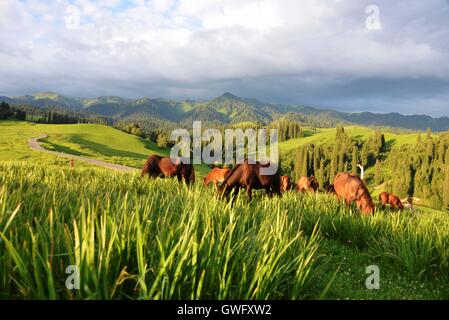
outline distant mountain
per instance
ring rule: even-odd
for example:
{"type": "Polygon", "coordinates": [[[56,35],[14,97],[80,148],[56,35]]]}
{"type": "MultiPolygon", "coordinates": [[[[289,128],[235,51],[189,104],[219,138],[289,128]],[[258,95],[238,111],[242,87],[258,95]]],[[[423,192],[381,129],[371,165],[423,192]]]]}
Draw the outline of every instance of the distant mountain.
{"type": "Polygon", "coordinates": [[[229,92],[208,101],[180,101],[150,98],[130,99],[113,96],[105,96],[94,98],[74,98],[65,96],[52,92],[44,92],[30,95],[15,97],[0,97],[0,101],[4,101],[13,104],[28,104],[38,106],[54,106],[72,109],[82,109],[97,114],[116,119],[130,118],[140,116],[153,118],[171,122],[189,122],[196,120],[224,123],[238,123],[248,121],[259,123],[268,123],[276,119],[285,118],[307,124],[313,124],[317,126],[334,126],[338,124],[355,124],[373,126],[383,126],[396,127],[415,130],[424,130],[429,127],[434,131],[444,131],[449,130],[449,117],[434,118],[426,115],[404,115],[396,113],[378,114],[369,112],[357,113],[349,113],[297,105],[273,104],[261,102],[257,100],[238,97],[229,92]]]}
{"type": "Polygon", "coordinates": [[[342,113],[342,118],[349,122],[364,125],[377,125],[415,129],[425,130],[430,127],[434,131],[445,131],[449,130],[449,118],[447,117],[434,118],[426,115],[403,115],[398,113],[378,114],[367,112],[362,113],[342,113]]]}
{"type": "Polygon", "coordinates": [[[43,93],[38,93],[31,95],[22,96],[14,97],[10,97],[15,103],[28,104],[38,106],[46,106],[51,105],[60,107],[73,109],[78,108],[83,108],[83,103],[79,99],[67,97],[53,92],[41,92],[43,93]]]}

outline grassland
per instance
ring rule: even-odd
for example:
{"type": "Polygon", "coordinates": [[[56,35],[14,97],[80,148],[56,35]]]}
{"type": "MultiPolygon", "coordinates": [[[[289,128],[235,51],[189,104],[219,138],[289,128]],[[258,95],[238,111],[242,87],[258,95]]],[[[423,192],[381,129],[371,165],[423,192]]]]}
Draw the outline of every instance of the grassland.
{"type": "MultiPolygon", "coordinates": [[[[46,148],[132,166],[139,167],[149,153],[167,154],[150,142],[108,127],[96,125],[48,125],[0,121],[0,298],[123,299],[319,299],[449,299],[449,216],[443,212],[418,209],[416,213],[405,212],[401,214],[378,210],[374,218],[361,218],[354,209],[347,209],[329,195],[300,195],[290,191],[281,198],[269,198],[259,191],[251,204],[244,193],[240,194],[234,206],[217,199],[212,189],[204,188],[200,182],[190,188],[173,180],[141,180],[137,173],[116,172],[79,163],[72,171],[67,166],[66,159],[30,150],[27,144],[29,138],[47,134],[46,148]],[[379,291],[365,288],[366,268],[369,264],[379,266],[381,274],[379,291]],[[69,291],[65,286],[67,265],[76,265],[80,269],[81,289],[69,291]]],[[[322,143],[335,139],[335,129],[321,129],[303,139],[322,143]]],[[[369,137],[373,132],[366,128],[350,127],[345,131],[361,138],[369,137]]],[[[416,136],[387,134],[387,139],[401,144],[410,142],[416,136]]]]}
{"type": "MultiPolygon", "coordinates": [[[[149,155],[153,153],[164,155],[169,155],[168,149],[159,149],[155,143],[121,131],[108,126],[93,124],[71,124],[57,125],[39,124],[28,122],[0,121],[0,160],[15,161],[42,161],[50,163],[66,163],[67,160],[30,150],[27,142],[29,138],[34,138],[45,134],[49,137],[42,140],[42,146],[47,149],[85,157],[89,157],[123,165],[140,168],[149,155]]],[[[202,164],[194,168],[201,174],[207,172],[208,168],[202,164]]]]}
{"type": "Polygon", "coordinates": [[[78,167],[73,170],[55,165],[45,166],[14,162],[0,162],[0,298],[125,299],[319,299],[449,299],[449,216],[441,213],[396,213],[378,211],[373,218],[360,217],[355,210],[344,207],[334,197],[323,195],[301,195],[290,191],[282,197],[269,198],[260,191],[250,204],[245,193],[240,194],[234,206],[217,199],[213,191],[198,183],[190,188],[173,180],[143,180],[137,174],[78,167]],[[369,264],[380,267],[380,290],[369,290],[365,288],[366,268],[369,264]],[[65,283],[68,276],[65,272],[68,265],[79,266],[81,286],[79,290],[66,290],[65,283]]]}
{"type": "MultiPolygon", "coordinates": [[[[62,162],[54,157],[50,158],[46,155],[39,155],[29,149],[27,139],[47,134],[48,138],[42,140],[44,147],[48,149],[86,157],[90,157],[114,163],[140,168],[149,154],[154,153],[165,155],[169,154],[168,149],[159,149],[155,143],[104,125],[88,124],[54,125],[40,124],[28,122],[0,121],[0,160],[21,160],[32,159],[43,161],[62,162]]],[[[280,152],[286,152],[305,144],[322,144],[335,142],[336,128],[322,128],[315,131],[305,128],[305,137],[301,138],[288,140],[279,144],[280,152]]],[[[398,146],[416,142],[419,133],[396,133],[386,132],[385,135],[387,143],[394,146],[398,146]]],[[[344,129],[349,135],[361,139],[365,139],[373,135],[374,130],[366,127],[349,126],[344,129]]],[[[207,173],[208,169],[205,165],[196,165],[195,167],[200,176],[207,173]]]]}
{"type": "MultiPolygon", "coordinates": [[[[280,152],[286,152],[291,151],[299,146],[307,144],[326,144],[334,142],[336,137],[336,128],[320,128],[316,130],[306,129],[304,130],[305,136],[300,138],[292,139],[283,142],[279,144],[280,152]]],[[[399,147],[405,144],[415,144],[420,133],[416,132],[412,133],[396,133],[385,131],[385,137],[387,145],[390,145],[394,147],[399,147]]],[[[364,140],[370,137],[375,133],[374,129],[360,126],[345,126],[345,131],[348,135],[358,139],[364,140]]]]}

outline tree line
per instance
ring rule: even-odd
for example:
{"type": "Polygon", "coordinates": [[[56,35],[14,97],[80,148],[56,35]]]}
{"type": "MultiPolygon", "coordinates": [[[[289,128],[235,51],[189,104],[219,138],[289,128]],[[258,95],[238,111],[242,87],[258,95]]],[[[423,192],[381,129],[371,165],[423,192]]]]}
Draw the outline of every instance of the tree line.
{"type": "Polygon", "coordinates": [[[403,197],[408,195],[412,195],[417,198],[422,199],[432,207],[438,209],[449,210],[449,133],[445,133],[434,138],[429,131],[423,139],[420,135],[414,145],[405,145],[398,149],[394,149],[384,161],[378,163],[374,175],[376,183],[385,183],[387,191],[393,192],[403,197]]]}
{"type": "Polygon", "coordinates": [[[284,173],[297,180],[301,177],[314,175],[317,179],[322,190],[333,182],[335,175],[339,172],[357,172],[359,163],[367,169],[375,165],[376,161],[382,156],[386,148],[385,137],[378,129],[374,136],[364,141],[347,135],[343,126],[337,126],[335,142],[332,144],[324,144],[322,145],[308,144],[298,147],[295,151],[282,155],[281,162],[284,173]]]}
{"type": "Polygon", "coordinates": [[[338,172],[346,172],[359,173],[358,163],[365,168],[365,181],[370,188],[381,187],[388,192],[396,194],[403,199],[407,197],[414,197],[422,200],[426,204],[436,209],[443,210],[449,210],[449,133],[441,134],[435,138],[429,129],[424,137],[418,136],[416,143],[407,144],[396,148],[386,143],[384,134],[380,130],[376,131],[374,135],[363,141],[350,136],[346,134],[343,127],[338,126],[334,144],[321,145],[309,144],[301,146],[291,152],[281,155],[281,163],[282,173],[290,176],[296,181],[302,176],[309,176],[314,175],[317,179],[322,190],[331,183],[338,172]]]}
{"type": "Polygon", "coordinates": [[[26,112],[15,108],[11,108],[9,104],[3,101],[0,104],[0,120],[11,119],[22,120],[26,120],[26,112]]]}
{"type": "Polygon", "coordinates": [[[81,110],[70,110],[53,106],[39,107],[26,104],[9,105],[9,104],[3,101],[0,104],[0,119],[6,120],[4,119],[27,121],[48,124],[66,124],[87,123],[106,124],[110,124],[111,122],[108,118],[101,116],[88,113],[81,110]]]}

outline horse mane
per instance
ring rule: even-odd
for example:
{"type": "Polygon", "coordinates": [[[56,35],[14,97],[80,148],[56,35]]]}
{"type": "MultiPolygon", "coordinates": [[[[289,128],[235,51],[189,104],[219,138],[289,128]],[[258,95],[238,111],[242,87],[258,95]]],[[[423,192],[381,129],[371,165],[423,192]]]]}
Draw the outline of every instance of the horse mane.
{"type": "Polygon", "coordinates": [[[157,163],[160,161],[161,157],[157,155],[150,155],[142,168],[141,173],[141,177],[145,176],[147,174],[152,174],[156,172],[157,172],[158,168],[157,167],[157,163]]]}
{"type": "Polygon", "coordinates": [[[234,166],[226,173],[223,183],[224,184],[227,180],[237,169],[238,168],[239,168],[241,164],[237,164],[234,166]]]}

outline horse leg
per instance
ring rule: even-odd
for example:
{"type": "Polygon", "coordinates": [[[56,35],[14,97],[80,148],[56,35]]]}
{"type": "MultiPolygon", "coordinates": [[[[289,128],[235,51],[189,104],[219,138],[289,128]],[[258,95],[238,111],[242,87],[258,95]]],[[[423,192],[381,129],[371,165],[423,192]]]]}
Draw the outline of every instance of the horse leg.
{"type": "MultiPolygon", "coordinates": [[[[279,196],[283,195],[282,194],[281,188],[280,181],[279,182],[275,181],[276,182],[271,181],[270,186],[270,196],[272,197],[274,193],[279,196]]],[[[284,190],[287,191],[287,188],[284,190]]]]}
{"type": "Polygon", "coordinates": [[[248,184],[246,190],[247,190],[248,198],[249,196],[249,201],[253,200],[252,199],[252,191],[251,184],[248,184]]]}
{"type": "Polygon", "coordinates": [[[239,193],[240,189],[241,188],[237,185],[234,190],[234,193],[232,197],[232,204],[234,204],[239,193]]]}

